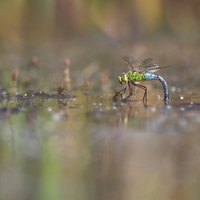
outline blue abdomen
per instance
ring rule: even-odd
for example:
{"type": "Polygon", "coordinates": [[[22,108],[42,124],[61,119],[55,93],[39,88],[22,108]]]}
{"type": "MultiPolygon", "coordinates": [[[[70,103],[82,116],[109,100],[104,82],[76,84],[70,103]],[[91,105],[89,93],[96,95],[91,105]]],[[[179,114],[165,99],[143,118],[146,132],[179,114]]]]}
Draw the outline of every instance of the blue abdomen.
{"type": "Polygon", "coordinates": [[[144,76],[144,78],[148,80],[151,79],[158,79],[158,75],[150,73],[145,73],[144,76]]]}

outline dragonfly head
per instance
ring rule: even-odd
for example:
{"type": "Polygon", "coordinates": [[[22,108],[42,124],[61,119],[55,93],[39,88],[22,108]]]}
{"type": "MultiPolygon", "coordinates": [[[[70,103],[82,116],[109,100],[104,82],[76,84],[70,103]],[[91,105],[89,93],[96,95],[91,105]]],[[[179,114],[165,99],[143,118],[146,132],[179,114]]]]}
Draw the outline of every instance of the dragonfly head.
{"type": "Polygon", "coordinates": [[[122,73],[122,75],[120,76],[118,76],[118,80],[121,84],[125,84],[128,80],[128,78],[126,74],[127,73],[122,73]]]}

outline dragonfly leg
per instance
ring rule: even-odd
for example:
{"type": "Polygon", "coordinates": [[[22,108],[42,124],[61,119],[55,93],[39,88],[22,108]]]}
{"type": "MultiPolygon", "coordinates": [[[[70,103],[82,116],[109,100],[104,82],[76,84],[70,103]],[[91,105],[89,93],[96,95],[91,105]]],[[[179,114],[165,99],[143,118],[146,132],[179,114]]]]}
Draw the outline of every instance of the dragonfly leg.
{"type": "Polygon", "coordinates": [[[122,95],[126,90],[126,86],[125,84],[124,88],[119,91],[116,91],[115,95],[113,96],[113,100],[116,101],[119,95],[122,95]]]}
{"type": "Polygon", "coordinates": [[[145,91],[143,98],[143,101],[147,101],[147,90],[146,86],[139,84],[140,83],[131,82],[133,85],[142,89],[145,91]]]}
{"type": "Polygon", "coordinates": [[[130,82],[129,80],[126,84],[128,85],[125,87],[128,87],[129,93],[123,100],[126,101],[132,94],[132,90],[130,86],[130,82]]]}

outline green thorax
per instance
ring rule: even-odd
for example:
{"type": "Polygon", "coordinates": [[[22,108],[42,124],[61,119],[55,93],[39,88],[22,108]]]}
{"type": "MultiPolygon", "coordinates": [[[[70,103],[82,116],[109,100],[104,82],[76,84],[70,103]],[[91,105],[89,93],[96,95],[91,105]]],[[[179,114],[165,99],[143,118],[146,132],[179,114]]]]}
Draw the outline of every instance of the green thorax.
{"type": "Polygon", "coordinates": [[[144,73],[136,71],[135,71],[129,70],[131,71],[128,71],[126,75],[127,75],[128,79],[131,81],[139,81],[146,80],[144,76],[144,73]]]}

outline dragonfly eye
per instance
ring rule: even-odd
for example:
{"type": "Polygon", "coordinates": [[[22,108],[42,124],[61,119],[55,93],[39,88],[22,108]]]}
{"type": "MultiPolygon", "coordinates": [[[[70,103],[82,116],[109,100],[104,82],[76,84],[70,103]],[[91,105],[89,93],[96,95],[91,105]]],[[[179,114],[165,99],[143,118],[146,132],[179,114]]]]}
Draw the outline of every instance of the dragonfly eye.
{"type": "Polygon", "coordinates": [[[121,76],[118,76],[118,80],[122,85],[123,83],[121,76]]]}
{"type": "Polygon", "coordinates": [[[121,81],[124,83],[127,82],[128,78],[127,79],[126,73],[123,73],[121,77],[121,81]]]}

